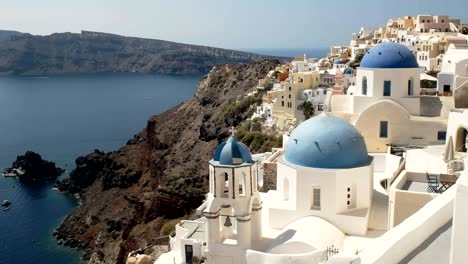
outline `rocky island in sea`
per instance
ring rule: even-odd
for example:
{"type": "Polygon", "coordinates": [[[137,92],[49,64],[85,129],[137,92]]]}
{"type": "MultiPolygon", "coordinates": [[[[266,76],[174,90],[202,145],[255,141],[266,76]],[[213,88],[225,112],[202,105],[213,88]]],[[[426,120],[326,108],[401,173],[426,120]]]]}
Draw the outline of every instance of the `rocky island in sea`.
{"type": "Polygon", "coordinates": [[[43,160],[40,155],[32,151],[26,151],[25,155],[19,155],[9,168],[6,168],[3,173],[4,176],[9,177],[18,177],[19,180],[23,182],[35,182],[53,180],[66,171],[61,168],[56,166],[54,162],[43,160]]]}

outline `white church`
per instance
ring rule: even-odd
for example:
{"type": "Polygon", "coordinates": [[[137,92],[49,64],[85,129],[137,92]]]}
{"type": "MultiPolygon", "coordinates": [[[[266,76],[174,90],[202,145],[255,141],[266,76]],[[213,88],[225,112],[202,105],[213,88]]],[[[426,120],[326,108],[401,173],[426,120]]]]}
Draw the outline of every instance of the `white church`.
{"type": "MultiPolygon", "coordinates": [[[[232,136],[217,148],[207,167],[209,171],[209,191],[204,202],[197,210],[200,219],[181,221],[176,227],[176,234],[170,241],[171,251],[160,256],[155,263],[190,263],[227,264],[263,263],[267,264],[294,263],[300,264],[331,263],[449,263],[453,264],[468,263],[468,251],[465,246],[468,239],[468,176],[464,167],[467,162],[468,109],[454,108],[448,112],[448,125],[442,126],[447,137],[438,144],[428,144],[424,148],[409,150],[399,157],[387,151],[368,151],[367,140],[368,130],[362,132],[347,119],[325,113],[307,120],[295,128],[285,140],[283,148],[271,155],[268,161],[277,163],[276,190],[258,192],[263,183],[262,166],[245,145],[232,136]]],[[[391,115],[417,115],[419,98],[414,96],[419,90],[419,72],[410,61],[405,61],[405,51],[396,46],[386,45],[370,52],[376,52],[367,65],[372,67],[358,69],[357,82],[361,83],[359,95],[373,97],[363,99],[368,105],[362,108],[388,119],[390,125],[401,117],[391,115]],[[386,64],[378,59],[392,59],[400,55],[399,63],[406,67],[398,68],[395,63],[386,64]],[[394,54],[383,56],[382,52],[394,54]],[[401,81],[396,76],[404,76],[401,81]]],[[[394,136],[404,132],[397,129],[419,129],[409,126],[386,131],[394,136]]],[[[370,117],[368,125],[377,131],[380,124],[370,117]]],[[[358,119],[363,117],[360,111],[351,111],[358,119]]],[[[362,99],[343,96],[342,101],[362,99]]]]}
{"type": "Polygon", "coordinates": [[[448,113],[454,102],[450,97],[421,96],[420,80],[422,72],[412,52],[404,45],[391,42],[386,42],[375,46],[366,52],[356,73],[356,86],[349,87],[347,95],[333,95],[330,100],[329,107],[331,114],[343,118],[355,126],[364,135],[369,152],[386,152],[388,145],[405,145],[414,144],[421,145],[442,144],[445,139],[448,113]]]}

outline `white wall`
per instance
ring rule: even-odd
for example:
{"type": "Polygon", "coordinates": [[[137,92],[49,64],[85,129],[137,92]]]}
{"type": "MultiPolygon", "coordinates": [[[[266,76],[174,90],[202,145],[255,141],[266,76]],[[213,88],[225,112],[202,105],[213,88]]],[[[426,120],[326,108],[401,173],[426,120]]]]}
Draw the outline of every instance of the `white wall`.
{"type": "Polygon", "coordinates": [[[420,210],[397,226],[369,244],[370,246],[363,250],[359,255],[362,263],[398,263],[421,244],[439,228],[452,219],[453,201],[455,188],[452,187],[437,198],[432,200],[420,210]]]}
{"type": "Polygon", "coordinates": [[[468,141],[465,141],[459,133],[460,129],[468,129],[468,110],[465,109],[459,112],[450,112],[449,114],[449,118],[447,126],[447,136],[446,140],[448,141],[451,136],[454,144],[455,151],[460,151],[461,150],[461,146],[463,142],[468,143],[468,141]]]}
{"type": "Polygon", "coordinates": [[[466,225],[468,221],[468,210],[465,209],[468,207],[468,176],[465,174],[462,178],[458,180],[456,187],[456,194],[454,204],[454,208],[452,228],[451,251],[451,264],[464,263],[468,258],[468,251],[466,247],[466,241],[468,237],[468,229],[466,225]]]}
{"type": "Polygon", "coordinates": [[[425,205],[434,198],[439,195],[425,192],[418,192],[402,190],[403,185],[408,181],[427,183],[425,173],[408,172],[403,170],[394,182],[389,189],[389,228],[393,228],[422,208],[425,205]]]}
{"type": "MultiPolygon", "coordinates": [[[[445,131],[446,126],[444,121],[440,119],[416,119],[412,118],[405,108],[393,100],[378,100],[360,113],[355,122],[354,125],[361,133],[365,139],[367,147],[369,152],[386,152],[388,144],[399,145],[415,144],[419,145],[438,144],[443,143],[437,140],[438,131],[445,131]],[[388,121],[388,136],[385,138],[380,138],[380,121],[388,121]]],[[[365,98],[361,96],[355,98],[365,98]]]]}
{"type": "Polygon", "coordinates": [[[385,165],[385,174],[386,178],[391,178],[393,177],[395,172],[399,169],[402,158],[399,156],[394,155],[390,154],[386,154],[385,165]]]}
{"type": "Polygon", "coordinates": [[[367,96],[375,96],[379,97],[383,96],[384,86],[384,80],[391,80],[391,95],[387,98],[395,98],[408,97],[408,80],[413,79],[413,96],[419,96],[420,92],[420,68],[391,69],[380,69],[358,68],[356,79],[356,85],[358,88],[358,93],[362,96],[362,81],[364,77],[367,77],[367,96]]]}
{"type": "Polygon", "coordinates": [[[318,216],[332,223],[346,233],[363,235],[367,232],[368,215],[372,198],[373,182],[373,167],[372,165],[348,169],[322,169],[297,166],[285,161],[282,156],[278,160],[277,192],[274,193],[276,197],[269,210],[270,227],[275,228],[282,228],[293,221],[306,216],[318,216]],[[312,207],[313,193],[314,187],[319,187],[321,195],[321,205],[319,209],[312,207]],[[352,201],[354,201],[354,208],[348,208],[347,203],[347,187],[351,188],[352,201]],[[285,202],[284,178],[289,178],[289,199],[285,202]]]}
{"type": "Polygon", "coordinates": [[[248,250],[246,255],[247,263],[256,264],[260,263],[277,264],[293,263],[296,264],[312,264],[319,263],[323,260],[324,256],[323,251],[318,250],[310,253],[302,254],[272,254],[250,250],[248,250]]]}
{"type": "Polygon", "coordinates": [[[452,91],[454,89],[453,84],[454,78],[454,74],[452,73],[439,73],[437,77],[438,79],[437,85],[437,89],[439,93],[443,93],[444,91],[444,85],[450,85],[450,91],[452,91]]]}
{"type": "Polygon", "coordinates": [[[331,98],[331,108],[332,112],[342,112],[359,114],[370,106],[380,101],[385,100],[390,100],[396,102],[412,115],[419,116],[420,114],[420,97],[412,97],[392,98],[380,96],[371,97],[369,96],[364,96],[357,94],[360,91],[356,90],[356,94],[350,95],[333,95],[331,98]]]}

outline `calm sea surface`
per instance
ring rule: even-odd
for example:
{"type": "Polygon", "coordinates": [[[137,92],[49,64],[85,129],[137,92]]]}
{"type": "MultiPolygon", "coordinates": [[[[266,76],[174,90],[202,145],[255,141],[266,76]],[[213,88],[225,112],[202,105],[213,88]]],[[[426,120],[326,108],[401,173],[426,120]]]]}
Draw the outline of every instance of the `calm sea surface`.
{"type": "MultiPolygon", "coordinates": [[[[179,77],[130,74],[106,74],[102,75],[83,75],[37,78],[0,78],[0,170],[8,167],[18,155],[30,149],[39,153],[46,159],[53,161],[70,172],[74,167],[74,161],[78,156],[86,154],[97,148],[106,151],[115,150],[123,145],[146,125],[147,117],[161,112],[191,97],[195,90],[200,76],[179,77]]],[[[52,233],[54,229],[77,205],[77,201],[71,197],[52,190],[52,184],[26,185],[21,184],[14,178],[6,178],[0,175],[0,201],[7,199],[12,201],[11,209],[7,211],[0,210],[0,263],[79,263],[79,254],[74,250],[57,245],[52,233]]]]}

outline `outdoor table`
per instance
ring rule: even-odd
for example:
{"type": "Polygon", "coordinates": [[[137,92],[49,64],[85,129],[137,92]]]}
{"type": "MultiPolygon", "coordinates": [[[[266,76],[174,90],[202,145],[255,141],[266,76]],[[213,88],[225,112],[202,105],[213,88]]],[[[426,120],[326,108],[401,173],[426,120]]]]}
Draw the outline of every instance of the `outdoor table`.
{"type": "Polygon", "coordinates": [[[440,184],[441,182],[441,187],[439,188],[439,192],[443,192],[445,191],[453,185],[455,184],[458,178],[457,176],[448,174],[440,174],[439,178],[440,184]]]}

